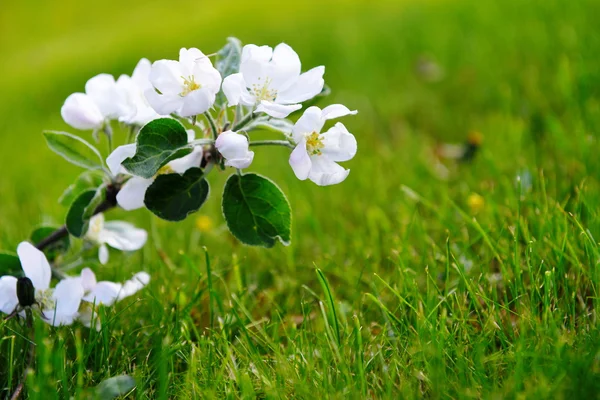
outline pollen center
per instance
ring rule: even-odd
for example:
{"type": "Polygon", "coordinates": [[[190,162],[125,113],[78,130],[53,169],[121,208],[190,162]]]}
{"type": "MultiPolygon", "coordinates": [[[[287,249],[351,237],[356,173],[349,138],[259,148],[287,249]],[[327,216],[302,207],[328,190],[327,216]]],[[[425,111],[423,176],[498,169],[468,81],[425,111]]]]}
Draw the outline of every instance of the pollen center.
{"type": "Polygon", "coordinates": [[[194,80],[194,76],[190,75],[192,76],[186,77],[182,77],[183,81],[183,91],[179,94],[183,97],[186,96],[192,92],[201,88],[201,85],[194,80]]]}
{"type": "Polygon", "coordinates": [[[321,149],[324,148],[323,138],[318,132],[314,132],[305,135],[306,139],[306,145],[309,155],[322,155],[321,149]]]}
{"type": "Polygon", "coordinates": [[[164,166],[160,168],[156,174],[156,176],[160,175],[171,174],[175,173],[175,172],[172,167],[167,164],[167,165],[164,166]]]}
{"type": "Polygon", "coordinates": [[[51,310],[55,308],[55,302],[52,296],[53,292],[49,289],[45,290],[37,290],[35,296],[36,301],[39,306],[41,310],[51,310]]]}
{"type": "MultiPolygon", "coordinates": [[[[250,91],[256,98],[258,102],[264,100],[273,102],[277,96],[277,89],[270,89],[269,87],[272,81],[271,79],[267,77],[262,84],[258,83],[256,84],[252,84],[250,91]]],[[[258,79],[261,80],[261,78],[258,79]]]]}

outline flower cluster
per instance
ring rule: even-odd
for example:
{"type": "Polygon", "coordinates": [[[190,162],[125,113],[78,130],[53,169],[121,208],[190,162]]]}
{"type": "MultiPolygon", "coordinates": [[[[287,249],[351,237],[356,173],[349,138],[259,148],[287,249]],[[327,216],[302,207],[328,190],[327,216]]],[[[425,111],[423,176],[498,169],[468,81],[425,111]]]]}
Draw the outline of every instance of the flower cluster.
{"type": "Polygon", "coordinates": [[[124,283],[117,283],[105,281],[97,282],[95,275],[90,268],[83,269],[79,277],[66,277],[58,282],[54,288],[50,287],[52,272],[49,262],[44,253],[28,242],[21,242],[16,250],[24,273],[24,277],[18,278],[9,275],[0,277],[0,311],[6,314],[18,313],[24,316],[24,308],[30,307],[39,313],[42,320],[54,326],[69,325],[78,320],[88,327],[93,323],[99,329],[99,322],[94,316],[98,306],[110,306],[116,302],[134,294],[148,284],[151,276],[144,272],[137,273],[129,280],[124,283]]]}

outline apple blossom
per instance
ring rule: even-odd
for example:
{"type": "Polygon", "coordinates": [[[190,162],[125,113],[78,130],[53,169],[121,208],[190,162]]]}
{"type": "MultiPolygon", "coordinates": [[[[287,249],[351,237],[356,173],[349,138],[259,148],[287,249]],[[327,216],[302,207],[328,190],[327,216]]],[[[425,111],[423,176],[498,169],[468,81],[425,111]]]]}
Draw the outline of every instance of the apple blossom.
{"type": "Polygon", "coordinates": [[[152,86],[149,79],[151,68],[151,63],[147,58],[142,58],[135,67],[131,76],[125,75],[121,75],[116,82],[117,87],[121,89],[128,108],[127,112],[119,116],[119,121],[131,125],[144,125],[152,120],[163,117],[154,110],[148,102],[144,94],[146,90],[152,90],[152,86]]]}
{"type": "Polygon", "coordinates": [[[231,74],[223,80],[223,91],[230,105],[234,106],[239,104],[252,107],[257,106],[255,112],[263,112],[275,118],[285,118],[291,113],[301,108],[300,103],[312,98],[322,91],[324,84],[323,76],[325,67],[321,66],[316,67],[302,74],[300,60],[296,52],[285,43],[281,43],[273,49],[268,46],[247,45],[243,47],[239,73],[231,74]]]}
{"type": "Polygon", "coordinates": [[[100,213],[91,218],[88,231],[85,236],[86,239],[95,244],[99,245],[99,259],[100,263],[104,264],[108,263],[109,253],[107,245],[118,250],[125,251],[133,251],[141,249],[146,242],[148,234],[145,230],[137,228],[133,225],[127,222],[121,221],[111,221],[105,222],[104,214],[100,213]]]}
{"type": "Polygon", "coordinates": [[[85,93],[75,93],[70,95],[65,101],[61,109],[61,114],[64,121],[75,129],[84,130],[97,130],[102,129],[107,120],[117,119],[121,116],[126,115],[130,112],[130,108],[127,104],[126,100],[126,96],[122,88],[117,85],[113,76],[108,74],[100,74],[88,80],[85,86],[85,93]]]}
{"type": "MultiPolygon", "coordinates": [[[[68,279],[60,281],[54,289],[50,288],[51,269],[45,254],[26,241],[18,244],[17,253],[25,275],[30,280],[34,290],[34,302],[39,308],[43,321],[55,326],[72,324],[78,316],[78,310],[84,294],[82,286],[76,282],[68,279]]],[[[17,295],[17,278],[12,276],[2,276],[0,280],[0,309],[3,313],[10,314],[16,311],[19,305],[19,299],[17,295]]]]}
{"type": "MultiPolygon", "coordinates": [[[[171,161],[160,169],[154,177],[148,179],[136,176],[132,176],[122,187],[117,196],[117,201],[120,207],[126,210],[134,210],[144,207],[144,201],[146,190],[154,181],[158,175],[173,173],[183,174],[189,169],[195,167],[199,167],[203,156],[203,151],[201,146],[195,146],[191,153],[181,158],[171,161]]],[[[117,147],[106,159],[106,163],[111,173],[115,176],[118,174],[131,175],[122,165],[123,161],[135,155],[136,151],[136,143],[130,144],[117,147]]],[[[188,142],[194,141],[194,134],[193,130],[188,130],[188,142]]]]}
{"type": "Polygon", "coordinates": [[[203,113],[212,107],[221,85],[221,75],[213,66],[209,58],[196,48],[181,48],[179,55],[179,61],[169,60],[159,60],[152,64],[149,81],[153,87],[146,90],[145,95],[149,103],[157,113],[165,115],[175,113],[184,118],[203,113]]]}
{"type": "Polygon", "coordinates": [[[302,180],[309,179],[318,185],[325,186],[339,183],[346,179],[350,171],[335,163],[352,159],[357,152],[357,143],[355,137],[349,133],[344,125],[338,122],[326,132],[320,133],[327,120],[358,113],[351,110],[342,105],[337,104],[328,106],[322,110],[317,107],[309,107],[294,125],[292,132],[292,138],[297,145],[290,156],[289,162],[296,176],[302,180]]]}
{"type": "Polygon", "coordinates": [[[236,133],[232,131],[227,131],[221,133],[215,142],[215,147],[225,159],[225,165],[240,169],[247,168],[252,163],[254,156],[254,152],[249,150],[249,145],[248,138],[241,134],[236,133]]]}

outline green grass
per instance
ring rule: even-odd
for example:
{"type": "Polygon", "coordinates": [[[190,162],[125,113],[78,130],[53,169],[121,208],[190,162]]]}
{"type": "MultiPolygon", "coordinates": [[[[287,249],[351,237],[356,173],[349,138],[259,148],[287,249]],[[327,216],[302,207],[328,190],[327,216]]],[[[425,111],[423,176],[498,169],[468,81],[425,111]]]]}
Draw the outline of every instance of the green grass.
{"type": "MultiPolygon", "coordinates": [[[[39,223],[60,223],[67,211],[55,201],[78,173],[43,146],[42,129],[68,129],[58,114],[63,100],[98,72],[129,73],[139,58],[174,58],[180,46],[197,46],[207,52],[216,51],[230,34],[248,43],[289,43],[298,51],[306,68],[324,63],[333,95],[322,104],[340,102],[360,112],[344,121],[359,143],[358,157],[346,164],[353,170],[345,183],[328,189],[297,181],[287,163],[287,149],[259,149],[252,170],[270,176],[288,194],[294,215],[292,245],[268,250],[244,247],[225,232],[218,194],[228,174],[211,175],[212,196],[200,213],[213,219],[214,230],[198,232],[194,216],[179,224],[165,223],[144,212],[113,211],[106,217],[131,220],[152,232],[146,248],[130,257],[112,254],[108,267],[94,266],[100,279],[120,280],[143,268],[153,275],[149,288],[106,312],[100,333],[80,327],[54,329],[40,325],[36,331],[37,365],[26,386],[30,399],[79,398],[85,390],[114,375],[131,374],[138,386],[128,397],[141,399],[214,398],[599,398],[600,388],[600,335],[598,328],[600,239],[600,143],[600,37],[597,33],[598,1],[411,2],[383,1],[223,2],[201,3],[109,0],[90,5],[84,2],[6,3],[0,16],[0,167],[0,248],[11,250],[39,223]],[[483,146],[471,163],[444,162],[449,174],[441,177],[433,155],[438,142],[462,142],[473,129],[484,134],[483,146]],[[429,82],[414,70],[421,57],[432,59],[445,71],[442,81],[429,82]],[[468,206],[468,197],[477,192],[486,202],[480,211],[468,206]]],[[[18,321],[0,324],[0,398],[8,394],[19,382],[27,342],[18,321]]]]}

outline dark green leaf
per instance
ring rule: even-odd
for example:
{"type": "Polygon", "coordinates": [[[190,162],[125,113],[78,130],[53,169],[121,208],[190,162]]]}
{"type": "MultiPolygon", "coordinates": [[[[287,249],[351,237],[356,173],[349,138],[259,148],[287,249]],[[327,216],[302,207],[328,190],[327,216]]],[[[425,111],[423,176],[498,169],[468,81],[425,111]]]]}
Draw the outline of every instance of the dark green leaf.
{"type": "MultiPolygon", "coordinates": [[[[47,257],[51,262],[57,258],[60,254],[64,253],[69,249],[70,245],[70,240],[69,236],[64,236],[64,237],[56,241],[48,246],[43,250],[47,257]]],[[[47,237],[59,228],[58,227],[48,226],[42,226],[35,229],[30,235],[30,239],[33,244],[38,243],[47,237]]]]}
{"type": "Polygon", "coordinates": [[[72,204],[67,214],[66,221],[66,226],[69,233],[74,236],[79,238],[84,236],[88,229],[89,221],[93,212],[89,212],[91,208],[95,208],[93,203],[97,203],[99,197],[97,194],[98,190],[89,190],[80,194],[72,204]]]}
{"type": "Polygon", "coordinates": [[[136,140],[137,145],[136,154],[132,157],[125,160],[122,164],[128,171],[135,175],[148,179],[152,177],[165,165],[172,160],[180,158],[190,153],[193,149],[188,146],[188,136],[186,131],[182,124],[175,120],[170,118],[162,118],[151,121],[140,130],[136,140]]]}
{"type": "MultiPolygon", "coordinates": [[[[238,39],[233,37],[229,37],[225,46],[217,52],[215,64],[216,69],[219,71],[223,79],[232,74],[240,72],[239,71],[241,61],[242,45],[241,41],[238,39]]],[[[217,94],[216,103],[219,106],[223,106],[227,101],[222,91],[217,94]]]]}
{"type": "Polygon", "coordinates": [[[202,169],[198,168],[190,168],[183,175],[177,174],[171,174],[159,175],[146,192],[144,201],[147,208],[160,218],[171,221],[177,221],[185,219],[188,215],[198,210],[206,200],[209,194],[209,186],[204,176],[202,169]]]}
{"type": "Polygon", "coordinates": [[[104,175],[102,172],[95,170],[89,170],[91,171],[86,171],[79,175],[75,182],[68,187],[63,193],[59,199],[59,203],[64,206],[69,206],[74,201],[76,197],[84,191],[90,189],[97,188],[102,184],[104,175]]]}
{"type": "Polygon", "coordinates": [[[95,398],[98,400],[106,400],[113,399],[117,397],[125,395],[129,392],[135,388],[136,384],[135,379],[127,375],[120,375],[107,379],[103,381],[96,387],[95,392],[95,398]]]}
{"type": "Polygon", "coordinates": [[[264,130],[283,134],[287,136],[291,135],[294,124],[290,121],[286,119],[274,119],[268,116],[261,116],[252,120],[249,124],[245,126],[243,130],[248,131],[260,130],[264,130]]]}
{"type": "Polygon", "coordinates": [[[22,269],[19,258],[16,254],[4,251],[0,251],[0,276],[9,275],[22,275],[22,269]]]}
{"type": "Polygon", "coordinates": [[[102,169],[103,163],[103,159],[100,153],[92,144],[77,136],[66,132],[48,131],[43,133],[50,149],[68,161],[78,166],[89,169],[102,169]]]}
{"type": "Polygon", "coordinates": [[[277,185],[268,179],[253,173],[241,175],[232,175],[226,183],[223,196],[222,208],[225,219],[230,230],[242,243],[267,247],[273,247],[277,240],[281,241],[284,245],[288,245],[291,239],[291,212],[289,203],[284,194],[277,185]]]}

